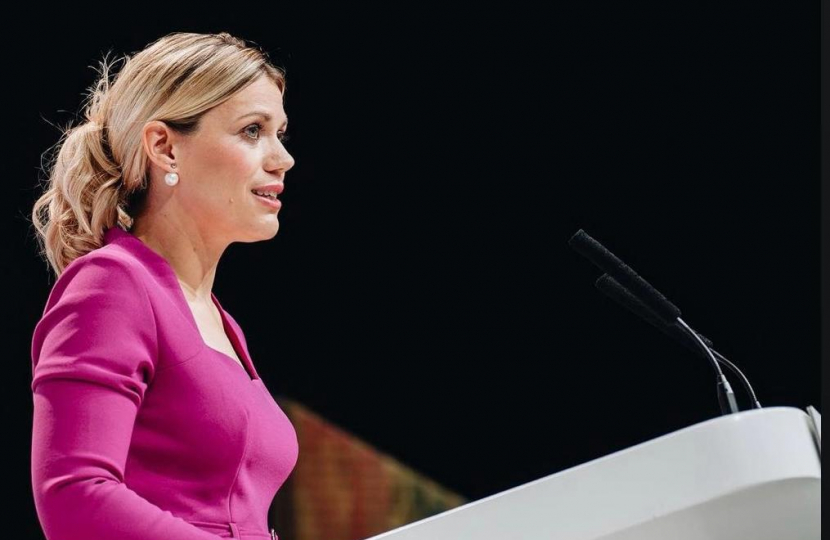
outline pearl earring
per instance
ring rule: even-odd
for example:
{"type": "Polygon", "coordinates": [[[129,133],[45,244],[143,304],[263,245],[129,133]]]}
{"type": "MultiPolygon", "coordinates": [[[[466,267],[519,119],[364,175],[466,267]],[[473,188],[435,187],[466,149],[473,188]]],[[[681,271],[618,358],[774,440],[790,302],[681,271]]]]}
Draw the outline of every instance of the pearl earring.
{"type": "MultiPolygon", "coordinates": [[[[165,174],[165,181],[167,185],[172,186],[178,183],[179,178],[177,173],[173,172],[172,172],[165,174]]],[[[171,166],[176,169],[176,165],[174,162],[171,166]]]]}

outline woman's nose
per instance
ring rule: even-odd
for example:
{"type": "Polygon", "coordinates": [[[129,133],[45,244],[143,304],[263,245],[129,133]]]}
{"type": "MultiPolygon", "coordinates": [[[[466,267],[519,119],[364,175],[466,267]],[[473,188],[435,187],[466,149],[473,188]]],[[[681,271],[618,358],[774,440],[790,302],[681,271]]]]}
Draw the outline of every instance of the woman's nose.
{"type": "Polygon", "coordinates": [[[295,163],[295,160],[282,143],[278,142],[271,156],[272,158],[271,163],[272,167],[283,171],[287,171],[293,167],[295,163]]]}
{"type": "Polygon", "coordinates": [[[295,160],[291,154],[286,150],[284,152],[284,170],[288,170],[292,168],[295,164],[295,160]]]}

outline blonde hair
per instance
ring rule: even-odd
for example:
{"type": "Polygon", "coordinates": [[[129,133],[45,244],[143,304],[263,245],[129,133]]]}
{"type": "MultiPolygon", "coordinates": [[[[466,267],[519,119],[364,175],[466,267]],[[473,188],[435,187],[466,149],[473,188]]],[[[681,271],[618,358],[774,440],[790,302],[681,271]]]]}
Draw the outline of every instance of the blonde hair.
{"type": "Polygon", "coordinates": [[[85,122],[77,126],[66,128],[56,146],[57,153],[50,163],[44,192],[33,205],[32,218],[41,253],[58,277],[74,259],[101,246],[106,229],[117,226],[125,230],[132,228],[135,211],[143,202],[149,182],[148,158],[141,141],[143,127],[148,121],[160,120],[179,133],[190,134],[198,130],[202,115],[263,75],[267,76],[285,93],[285,72],[271,63],[265,51],[225,32],[217,34],[204,34],[176,32],[161,37],[133,56],[123,55],[124,65],[111,83],[106,57],[101,64],[100,78],[90,87],[84,112],[85,122]]]}

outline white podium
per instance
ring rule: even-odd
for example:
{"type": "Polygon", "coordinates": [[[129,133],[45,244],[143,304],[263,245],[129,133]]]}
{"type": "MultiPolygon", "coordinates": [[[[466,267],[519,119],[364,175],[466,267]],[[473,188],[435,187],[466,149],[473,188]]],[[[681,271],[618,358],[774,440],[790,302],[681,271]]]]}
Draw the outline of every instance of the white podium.
{"type": "Polygon", "coordinates": [[[371,540],[796,540],[820,540],[821,477],[820,432],[809,415],[797,408],[771,407],[718,417],[407,525],[371,538],[371,540]]]}

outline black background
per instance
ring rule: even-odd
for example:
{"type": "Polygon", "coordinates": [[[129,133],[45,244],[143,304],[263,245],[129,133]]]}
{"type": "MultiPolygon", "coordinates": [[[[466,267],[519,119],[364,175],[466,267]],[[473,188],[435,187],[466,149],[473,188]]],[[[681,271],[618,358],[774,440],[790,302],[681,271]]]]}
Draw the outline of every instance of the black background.
{"type": "MultiPolygon", "coordinates": [[[[242,326],[259,373],[274,393],[298,400],[331,421],[466,497],[478,499],[720,415],[712,366],[615,305],[592,286],[601,272],[566,245],[580,227],[606,245],[681,308],[686,321],[713,341],[718,350],[745,370],[764,406],[820,407],[820,6],[799,1],[736,6],[625,5],[609,2],[590,6],[502,11],[385,8],[299,14],[277,4],[233,6],[233,13],[142,8],[124,15],[82,13],[17,23],[6,63],[13,81],[7,114],[10,257],[2,263],[8,289],[6,377],[11,489],[37,535],[29,475],[31,431],[31,335],[54,280],[38,253],[29,219],[43,152],[58,140],[58,126],[72,120],[104,52],[135,53],[157,37],[173,31],[229,32],[262,46],[287,73],[286,109],[296,166],[287,174],[279,234],[271,242],[230,245],[218,269],[214,292],[242,326]]],[[[742,409],[749,405],[736,378],[731,377],[742,409]]]]}

